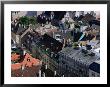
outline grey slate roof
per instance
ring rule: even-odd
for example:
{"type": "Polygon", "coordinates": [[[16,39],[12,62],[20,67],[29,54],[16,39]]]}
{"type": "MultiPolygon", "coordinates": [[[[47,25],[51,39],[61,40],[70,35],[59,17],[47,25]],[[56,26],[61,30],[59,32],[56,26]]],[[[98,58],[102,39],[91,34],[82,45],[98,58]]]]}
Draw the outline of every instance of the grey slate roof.
{"type": "Polygon", "coordinates": [[[79,50],[75,50],[75,49],[71,47],[67,47],[65,48],[58,53],[64,55],[65,55],[69,57],[69,58],[73,58],[75,60],[84,64],[88,66],[92,63],[97,60],[98,56],[97,55],[93,56],[92,56],[87,55],[86,57],[84,53],[82,53],[81,48],[79,50]]]}
{"type": "Polygon", "coordinates": [[[100,73],[100,64],[99,64],[95,62],[93,62],[89,67],[90,69],[98,73],[100,73]]]}

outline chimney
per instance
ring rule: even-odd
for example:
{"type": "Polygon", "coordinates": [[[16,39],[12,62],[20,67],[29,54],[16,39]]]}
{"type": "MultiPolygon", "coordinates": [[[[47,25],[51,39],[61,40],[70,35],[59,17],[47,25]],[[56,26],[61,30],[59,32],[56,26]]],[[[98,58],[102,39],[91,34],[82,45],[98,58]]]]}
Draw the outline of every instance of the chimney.
{"type": "Polygon", "coordinates": [[[39,70],[39,77],[41,77],[41,70],[39,70]]]}
{"type": "Polygon", "coordinates": [[[53,57],[53,52],[51,52],[51,57],[53,57]]]}
{"type": "Polygon", "coordinates": [[[23,71],[25,67],[23,66],[21,68],[23,71]]]}
{"type": "Polygon", "coordinates": [[[43,77],[45,77],[45,73],[43,71],[43,77]]]}
{"type": "Polygon", "coordinates": [[[26,53],[25,49],[23,52],[23,55],[27,54],[26,53]]]}
{"type": "Polygon", "coordinates": [[[26,28],[25,24],[23,28],[26,28]]]}
{"type": "Polygon", "coordinates": [[[23,23],[22,26],[23,28],[23,23]]]}
{"type": "Polygon", "coordinates": [[[48,49],[50,48],[46,48],[46,51],[50,50],[48,49]]]}
{"type": "Polygon", "coordinates": [[[53,39],[54,37],[54,31],[53,33],[53,39]]]}
{"type": "Polygon", "coordinates": [[[65,42],[66,44],[65,39],[65,38],[63,38],[63,49],[65,46],[65,42]]]}
{"type": "Polygon", "coordinates": [[[47,65],[45,65],[45,69],[47,69],[47,65]]]}
{"type": "Polygon", "coordinates": [[[22,24],[19,24],[19,28],[21,25],[22,24]]]}
{"type": "Polygon", "coordinates": [[[56,71],[54,71],[54,76],[56,76],[56,71]]]}

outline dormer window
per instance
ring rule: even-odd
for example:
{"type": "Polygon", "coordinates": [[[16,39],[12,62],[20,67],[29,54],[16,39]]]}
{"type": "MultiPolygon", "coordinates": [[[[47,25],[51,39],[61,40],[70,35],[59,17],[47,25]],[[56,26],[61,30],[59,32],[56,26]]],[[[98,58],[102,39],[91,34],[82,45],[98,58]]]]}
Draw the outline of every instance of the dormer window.
{"type": "Polygon", "coordinates": [[[30,59],[28,57],[27,61],[30,62],[30,59]]]}

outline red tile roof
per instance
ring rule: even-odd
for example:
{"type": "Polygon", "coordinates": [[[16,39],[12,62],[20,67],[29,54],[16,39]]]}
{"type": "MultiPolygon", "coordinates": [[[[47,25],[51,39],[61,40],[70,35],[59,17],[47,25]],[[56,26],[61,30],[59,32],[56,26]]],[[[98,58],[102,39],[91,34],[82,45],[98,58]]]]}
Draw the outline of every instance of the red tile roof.
{"type": "MultiPolygon", "coordinates": [[[[11,67],[12,70],[16,70],[21,68],[22,66],[26,67],[30,67],[40,65],[41,63],[39,59],[34,58],[30,55],[27,53],[25,56],[24,60],[22,61],[24,62],[12,64],[11,67]]],[[[12,57],[13,61],[14,60],[18,59],[19,55],[15,54],[13,54],[12,57]]]]}
{"type": "Polygon", "coordinates": [[[15,64],[11,64],[11,69],[14,70],[21,69],[21,63],[17,63],[15,64]]]}
{"type": "Polygon", "coordinates": [[[13,53],[12,55],[11,53],[11,60],[14,61],[18,60],[20,56],[21,55],[15,54],[17,53],[13,53]]]}
{"type": "Polygon", "coordinates": [[[22,63],[23,66],[33,67],[31,66],[35,65],[39,65],[40,64],[40,60],[34,58],[30,55],[27,53],[25,56],[24,61],[22,63]]]}

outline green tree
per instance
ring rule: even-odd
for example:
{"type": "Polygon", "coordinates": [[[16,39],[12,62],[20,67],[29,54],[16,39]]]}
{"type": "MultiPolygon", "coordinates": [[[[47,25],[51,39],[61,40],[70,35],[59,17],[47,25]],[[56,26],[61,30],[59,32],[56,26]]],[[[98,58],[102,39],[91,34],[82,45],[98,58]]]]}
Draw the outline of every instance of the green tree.
{"type": "Polygon", "coordinates": [[[26,16],[22,17],[19,19],[20,24],[27,25],[29,25],[29,18],[26,16]]]}
{"type": "Polygon", "coordinates": [[[29,24],[35,25],[37,22],[35,17],[30,17],[29,22],[29,24]]]}

